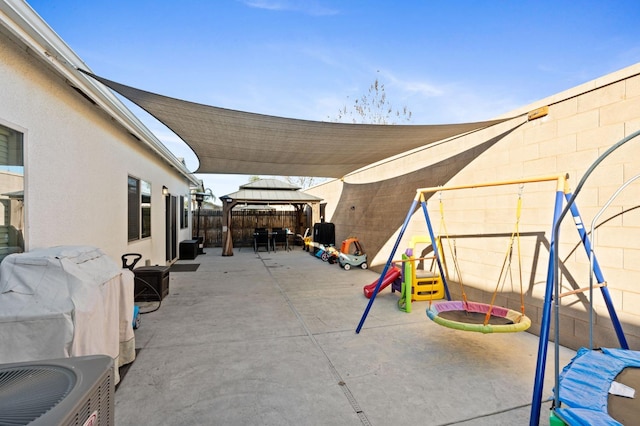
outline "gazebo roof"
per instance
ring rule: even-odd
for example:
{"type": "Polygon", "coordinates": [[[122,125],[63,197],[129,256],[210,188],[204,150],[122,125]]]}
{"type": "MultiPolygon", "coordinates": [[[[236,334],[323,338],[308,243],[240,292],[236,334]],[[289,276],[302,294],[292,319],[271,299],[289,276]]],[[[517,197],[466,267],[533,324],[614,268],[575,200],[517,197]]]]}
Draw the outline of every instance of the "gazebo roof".
{"type": "Polygon", "coordinates": [[[286,182],[275,179],[262,179],[240,186],[238,191],[219,197],[223,200],[230,200],[230,202],[239,202],[257,204],[293,204],[316,203],[322,201],[322,198],[307,194],[299,190],[300,188],[286,182]]]}

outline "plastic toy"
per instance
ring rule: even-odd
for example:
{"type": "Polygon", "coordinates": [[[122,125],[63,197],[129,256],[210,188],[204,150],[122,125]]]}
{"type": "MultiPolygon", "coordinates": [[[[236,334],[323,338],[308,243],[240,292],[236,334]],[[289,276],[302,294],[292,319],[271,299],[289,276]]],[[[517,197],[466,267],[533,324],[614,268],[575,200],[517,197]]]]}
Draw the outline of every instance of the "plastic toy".
{"type": "Polygon", "coordinates": [[[297,234],[297,237],[301,240],[302,244],[302,249],[306,251],[309,251],[309,244],[311,243],[312,239],[309,228],[306,228],[305,232],[303,235],[297,234]]]}
{"type": "Polygon", "coordinates": [[[406,312],[411,312],[411,301],[430,301],[445,298],[445,291],[442,279],[438,273],[431,271],[417,268],[417,263],[427,260],[435,260],[435,257],[414,257],[414,251],[417,244],[421,244],[430,243],[430,237],[417,235],[411,238],[410,244],[406,251],[402,256],[403,268],[402,286],[401,295],[398,304],[399,309],[406,312]]]}
{"type": "Polygon", "coordinates": [[[134,306],[134,311],[133,316],[132,325],[134,329],[138,329],[140,327],[141,319],[141,315],[139,306],[135,305],[134,306]]]}
{"type": "Polygon", "coordinates": [[[367,256],[357,237],[350,237],[342,242],[338,259],[340,266],[346,270],[350,270],[352,266],[358,266],[366,270],[368,266],[367,261],[367,256]]]}
{"type": "Polygon", "coordinates": [[[411,240],[411,245],[403,256],[403,260],[408,260],[409,272],[405,278],[405,282],[410,283],[412,288],[412,300],[417,301],[421,301],[439,299],[445,298],[444,286],[442,279],[438,273],[434,271],[419,269],[417,267],[417,262],[436,258],[418,258],[414,257],[414,252],[416,244],[423,243],[430,243],[429,236],[414,236],[411,240]]]}
{"type": "Polygon", "coordinates": [[[320,259],[331,264],[335,263],[339,253],[337,249],[330,245],[324,245],[313,242],[309,246],[313,248],[310,251],[311,254],[320,259]]]}
{"type": "Polygon", "coordinates": [[[316,256],[316,254],[319,250],[323,250],[324,249],[324,245],[314,241],[309,241],[306,246],[306,251],[308,251],[312,256],[316,256]]]}
{"type": "Polygon", "coordinates": [[[340,253],[334,246],[333,246],[326,247],[325,253],[322,256],[322,260],[332,264],[336,263],[340,253]]]}
{"type": "MultiPolygon", "coordinates": [[[[388,271],[383,279],[378,291],[382,290],[391,284],[393,284],[392,289],[392,293],[397,289],[399,292],[402,277],[402,273],[399,267],[393,266],[388,271]]],[[[371,298],[379,279],[377,279],[369,284],[363,287],[363,291],[366,298],[371,298]]]]}

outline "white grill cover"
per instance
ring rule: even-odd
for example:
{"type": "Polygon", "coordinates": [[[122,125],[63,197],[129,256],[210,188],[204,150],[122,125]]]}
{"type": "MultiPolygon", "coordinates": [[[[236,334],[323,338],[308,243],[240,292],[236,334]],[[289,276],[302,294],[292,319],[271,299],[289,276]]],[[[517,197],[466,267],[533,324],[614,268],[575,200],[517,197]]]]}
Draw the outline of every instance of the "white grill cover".
{"type": "Polygon", "coordinates": [[[87,246],[61,246],[6,256],[0,266],[0,363],[20,362],[98,354],[108,355],[115,359],[116,366],[131,362],[135,357],[135,343],[132,325],[134,292],[133,285],[134,276],[131,271],[122,269],[99,249],[87,246]]]}

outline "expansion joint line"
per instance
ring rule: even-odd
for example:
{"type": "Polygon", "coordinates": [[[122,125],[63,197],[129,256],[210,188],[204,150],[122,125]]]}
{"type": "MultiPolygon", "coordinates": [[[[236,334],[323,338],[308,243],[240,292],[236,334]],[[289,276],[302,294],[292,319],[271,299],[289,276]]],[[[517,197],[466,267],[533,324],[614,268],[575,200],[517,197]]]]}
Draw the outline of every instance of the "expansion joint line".
{"type": "Polygon", "coordinates": [[[330,371],[336,380],[342,391],[363,425],[367,426],[371,426],[371,423],[353,395],[348,386],[338,371],[328,355],[321,346],[309,328],[299,312],[295,307],[271,270],[266,264],[264,259],[259,255],[261,261],[271,277],[276,287],[302,326],[307,336],[313,344],[323,355],[327,361],[330,371]]]}

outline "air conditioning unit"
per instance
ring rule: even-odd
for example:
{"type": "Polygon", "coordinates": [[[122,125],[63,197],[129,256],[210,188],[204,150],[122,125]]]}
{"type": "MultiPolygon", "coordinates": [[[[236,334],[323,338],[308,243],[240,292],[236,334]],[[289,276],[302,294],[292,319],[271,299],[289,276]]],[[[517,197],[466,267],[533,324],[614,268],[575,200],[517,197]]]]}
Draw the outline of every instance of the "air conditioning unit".
{"type": "Polygon", "coordinates": [[[114,426],[114,364],[111,357],[100,355],[40,361],[25,362],[0,365],[0,425],[15,425],[108,426],[114,426]]]}

